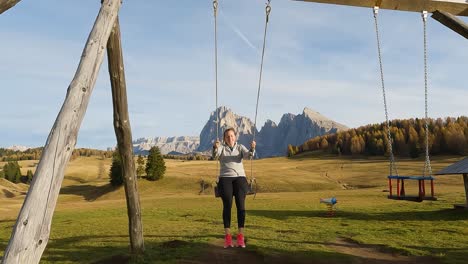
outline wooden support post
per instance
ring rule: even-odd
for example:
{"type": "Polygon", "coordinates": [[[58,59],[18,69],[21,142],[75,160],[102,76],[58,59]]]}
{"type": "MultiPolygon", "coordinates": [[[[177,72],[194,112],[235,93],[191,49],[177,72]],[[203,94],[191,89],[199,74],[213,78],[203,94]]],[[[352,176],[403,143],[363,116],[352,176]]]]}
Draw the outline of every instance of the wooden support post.
{"type": "Polygon", "coordinates": [[[465,189],[466,201],[466,207],[468,210],[468,175],[466,172],[464,175],[463,173],[464,185],[465,189]]]}
{"type": "Polygon", "coordinates": [[[0,14],[4,13],[6,11],[14,6],[19,2],[22,0],[0,0],[0,14]]]}
{"type": "Polygon", "coordinates": [[[433,179],[431,179],[431,197],[434,197],[435,193],[434,192],[434,186],[433,179]]]}
{"type": "Polygon", "coordinates": [[[52,217],[56,204],[65,169],[76,143],[79,128],[83,118],[105,54],[105,48],[121,4],[121,0],[104,0],[83,52],[75,75],[68,89],[64,103],[50,132],[34,177],[18,217],[3,259],[3,264],[30,264],[39,263],[40,259],[49,239],[52,217]]]}
{"type": "Polygon", "coordinates": [[[389,180],[388,183],[389,183],[389,187],[390,197],[391,197],[393,193],[392,190],[392,179],[391,178],[387,179],[389,180]]]}
{"type": "Polygon", "coordinates": [[[406,194],[405,192],[404,179],[401,179],[401,183],[400,196],[405,196],[406,194]]]}
{"type": "Polygon", "coordinates": [[[112,89],[114,125],[115,134],[117,139],[118,147],[122,162],[125,192],[127,203],[127,210],[129,222],[129,231],[131,250],[132,254],[138,254],[144,252],[144,244],[140,202],[137,187],[137,180],[133,155],[132,135],[128,110],[126,86],[122,51],[119,21],[117,17],[107,45],[109,71],[112,89]]]}
{"type": "Polygon", "coordinates": [[[451,29],[462,36],[468,39],[468,25],[462,20],[451,14],[447,12],[437,10],[433,13],[431,17],[447,27],[451,29]]]}
{"type": "Polygon", "coordinates": [[[422,188],[423,196],[424,198],[426,193],[425,190],[426,192],[425,187],[425,180],[422,180],[422,188]]]}
{"type": "Polygon", "coordinates": [[[397,179],[397,196],[399,199],[400,195],[400,179],[397,179]]]}
{"type": "Polygon", "coordinates": [[[418,191],[418,195],[419,197],[423,197],[422,192],[423,194],[422,189],[422,180],[418,180],[418,186],[419,190],[418,191]]]}

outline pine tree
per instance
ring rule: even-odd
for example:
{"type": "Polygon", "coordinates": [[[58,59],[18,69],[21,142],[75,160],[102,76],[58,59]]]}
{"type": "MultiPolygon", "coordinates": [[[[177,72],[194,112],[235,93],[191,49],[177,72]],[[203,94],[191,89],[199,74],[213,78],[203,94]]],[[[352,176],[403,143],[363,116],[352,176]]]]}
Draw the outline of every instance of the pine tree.
{"type": "Polygon", "coordinates": [[[326,150],[327,150],[329,144],[328,143],[327,139],[324,137],[321,142],[320,144],[320,148],[325,151],[326,150]]]}
{"type": "Polygon", "coordinates": [[[360,154],[362,149],[361,143],[358,136],[353,136],[351,140],[351,145],[350,150],[351,148],[351,154],[355,155],[356,154],[360,154]]]}
{"type": "Polygon", "coordinates": [[[417,131],[411,126],[409,129],[409,138],[408,143],[409,147],[410,155],[412,158],[416,158],[419,156],[420,150],[419,141],[419,137],[417,131]]]}
{"type": "Polygon", "coordinates": [[[145,161],[143,157],[141,156],[143,155],[139,155],[137,161],[137,176],[140,177],[144,175],[145,171],[145,161]]]}
{"type": "Polygon", "coordinates": [[[27,183],[31,183],[33,178],[33,174],[32,170],[28,170],[27,173],[26,177],[27,175],[27,183]]]}
{"type": "Polygon", "coordinates": [[[158,147],[154,146],[149,150],[149,154],[147,159],[146,168],[147,179],[153,181],[155,181],[163,178],[166,168],[165,163],[158,147]]]}
{"type": "Polygon", "coordinates": [[[110,181],[111,185],[115,186],[119,186],[123,184],[123,171],[121,159],[118,149],[116,149],[113,154],[112,159],[112,163],[109,176],[110,176],[110,181]]]}
{"type": "Polygon", "coordinates": [[[295,155],[295,152],[293,146],[290,144],[288,144],[288,157],[291,157],[295,155]]]}
{"type": "Polygon", "coordinates": [[[8,162],[8,163],[4,165],[3,170],[5,179],[6,179],[11,182],[15,183],[19,183],[21,178],[21,174],[20,167],[17,161],[11,161],[13,162],[8,162]]]}

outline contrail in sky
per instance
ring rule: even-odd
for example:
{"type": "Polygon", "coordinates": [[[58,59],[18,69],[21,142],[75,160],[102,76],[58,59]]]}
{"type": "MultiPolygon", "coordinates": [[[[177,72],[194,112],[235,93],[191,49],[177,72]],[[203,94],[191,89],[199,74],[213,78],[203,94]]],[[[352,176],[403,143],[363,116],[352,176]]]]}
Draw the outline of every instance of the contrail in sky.
{"type": "Polygon", "coordinates": [[[227,16],[223,13],[221,9],[219,9],[221,16],[222,14],[223,19],[227,24],[242,40],[251,48],[256,52],[258,53],[260,52],[258,48],[254,46],[250,40],[232,23],[230,21],[227,16]]]}

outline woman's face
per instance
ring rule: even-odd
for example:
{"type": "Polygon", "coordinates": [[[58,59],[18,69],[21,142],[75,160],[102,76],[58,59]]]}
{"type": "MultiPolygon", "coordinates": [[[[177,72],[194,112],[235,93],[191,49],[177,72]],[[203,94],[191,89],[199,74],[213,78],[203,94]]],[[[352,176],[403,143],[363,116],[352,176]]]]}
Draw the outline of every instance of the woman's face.
{"type": "Polygon", "coordinates": [[[234,146],[234,145],[236,141],[236,136],[234,132],[230,130],[230,131],[227,132],[224,137],[224,141],[225,141],[227,145],[231,147],[234,146]]]}

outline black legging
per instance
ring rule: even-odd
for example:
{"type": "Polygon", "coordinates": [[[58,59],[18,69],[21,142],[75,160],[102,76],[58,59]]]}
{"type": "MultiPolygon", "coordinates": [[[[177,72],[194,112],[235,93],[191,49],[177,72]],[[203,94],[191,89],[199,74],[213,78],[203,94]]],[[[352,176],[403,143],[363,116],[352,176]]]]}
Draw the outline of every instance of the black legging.
{"type": "Polygon", "coordinates": [[[223,202],[223,218],[224,228],[230,228],[231,220],[232,197],[234,196],[237,209],[238,227],[243,229],[245,222],[245,199],[248,189],[248,185],[246,177],[220,177],[218,184],[218,190],[223,202]]]}

